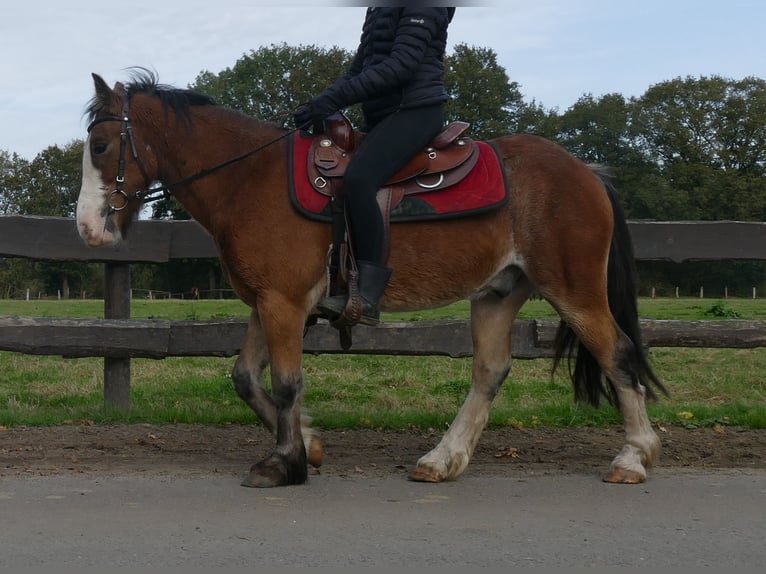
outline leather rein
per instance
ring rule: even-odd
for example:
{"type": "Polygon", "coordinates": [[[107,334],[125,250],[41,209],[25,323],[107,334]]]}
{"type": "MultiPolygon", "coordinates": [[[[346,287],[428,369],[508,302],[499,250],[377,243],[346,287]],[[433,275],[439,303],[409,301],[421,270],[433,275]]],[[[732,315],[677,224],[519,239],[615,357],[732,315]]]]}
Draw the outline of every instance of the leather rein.
{"type": "Polygon", "coordinates": [[[121,211],[127,207],[130,201],[137,200],[146,203],[162,200],[173,195],[172,188],[199,180],[235,163],[239,162],[288,137],[306,126],[299,126],[272,140],[256,148],[218,164],[172,183],[154,187],[150,186],[151,181],[139,156],[132,127],[130,123],[129,108],[129,94],[125,91],[122,95],[122,106],[121,115],[107,115],[93,120],[86,129],[89,134],[96,125],[106,122],[121,122],[119,162],[117,174],[115,180],[115,189],[110,193],[108,201],[109,209],[113,212],[121,211]],[[126,158],[126,150],[129,143],[132,156],[138,166],[144,179],[145,189],[130,193],[124,191],[126,158]]]}

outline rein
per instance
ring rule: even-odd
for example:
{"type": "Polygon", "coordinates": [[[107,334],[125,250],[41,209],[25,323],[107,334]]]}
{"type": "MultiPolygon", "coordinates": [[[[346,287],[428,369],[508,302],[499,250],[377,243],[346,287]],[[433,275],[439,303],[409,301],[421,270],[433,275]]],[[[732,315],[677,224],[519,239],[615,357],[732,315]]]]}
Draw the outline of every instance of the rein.
{"type": "Polygon", "coordinates": [[[299,126],[264,144],[232,158],[172,183],[154,187],[149,187],[150,179],[139,156],[129,116],[129,95],[125,91],[122,96],[122,112],[120,116],[114,115],[109,115],[93,120],[86,129],[88,134],[97,125],[104,122],[118,121],[122,123],[120,135],[120,148],[118,170],[115,180],[116,184],[115,190],[111,192],[108,202],[109,208],[114,212],[124,210],[131,200],[139,200],[144,203],[148,203],[161,200],[172,196],[172,188],[199,180],[231,165],[247,158],[288,137],[304,127],[299,126]],[[130,145],[132,157],[139,167],[145,182],[146,190],[140,190],[130,194],[124,190],[125,158],[128,142],[130,145]]]}

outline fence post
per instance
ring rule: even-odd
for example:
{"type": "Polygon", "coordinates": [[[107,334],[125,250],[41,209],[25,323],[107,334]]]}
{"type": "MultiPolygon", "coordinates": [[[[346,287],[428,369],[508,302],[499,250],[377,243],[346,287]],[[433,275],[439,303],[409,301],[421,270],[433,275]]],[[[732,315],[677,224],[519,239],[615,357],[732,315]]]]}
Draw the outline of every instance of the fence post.
{"type": "MultiPolygon", "coordinates": [[[[126,263],[105,263],[105,278],[104,315],[105,319],[130,319],[130,266],[126,263]]],[[[105,404],[127,413],[130,409],[130,395],[131,361],[129,357],[104,357],[104,396],[105,404]]]]}

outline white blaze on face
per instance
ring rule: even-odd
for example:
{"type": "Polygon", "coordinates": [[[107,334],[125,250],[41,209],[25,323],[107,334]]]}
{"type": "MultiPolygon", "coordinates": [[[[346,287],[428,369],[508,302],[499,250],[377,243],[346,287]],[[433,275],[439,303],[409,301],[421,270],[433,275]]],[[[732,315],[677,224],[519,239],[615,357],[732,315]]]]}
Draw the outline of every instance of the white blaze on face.
{"type": "Polygon", "coordinates": [[[107,220],[106,215],[108,211],[107,200],[108,188],[103,184],[101,172],[93,166],[90,151],[89,137],[84,144],[82,184],[78,199],[76,217],[77,226],[79,234],[88,245],[95,247],[119,242],[120,238],[119,232],[113,233],[107,229],[107,220]]]}

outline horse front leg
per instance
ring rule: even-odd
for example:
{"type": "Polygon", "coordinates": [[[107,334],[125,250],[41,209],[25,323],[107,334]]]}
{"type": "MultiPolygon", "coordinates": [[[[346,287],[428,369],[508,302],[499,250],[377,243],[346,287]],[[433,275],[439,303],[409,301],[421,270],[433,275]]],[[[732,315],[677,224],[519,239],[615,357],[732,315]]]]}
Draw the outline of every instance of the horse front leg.
{"type": "MultiPolygon", "coordinates": [[[[252,311],[245,340],[240,354],[231,373],[236,391],[241,399],[250,406],[271,433],[277,435],[279,427],[279,411],[277,403],[264,386],[264,371],[270,363],[269,347],[257,310],[252,311]]],[[[310,425],[311,418],[305,414],[300,417],[301,435],[308,458],[308,463],[315,467],[321,466],[323,459],[323,446],[310,425]]],[[[274,386],[274,375],[272,370],[272,386],[274,386]]],[[[278,385],[281,389],[285,385],[278,385]]]]}
{"type": "Polygon", "coordinates": [[[468,464],[488,419],[490,407],[503,382],[509,374],[511,366],[511,338],[513,321],[518,310],[527,299],[528,291],[521,289],[504,298],[491,294],[471,303],[471,324],[474,353],[471,388],[454,421],[438,445],[420,459],[410,476],[412,480],[426,482],[440,482],[455,478],[463,472],[468,464]]]}

